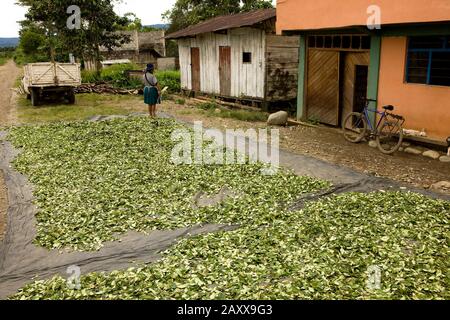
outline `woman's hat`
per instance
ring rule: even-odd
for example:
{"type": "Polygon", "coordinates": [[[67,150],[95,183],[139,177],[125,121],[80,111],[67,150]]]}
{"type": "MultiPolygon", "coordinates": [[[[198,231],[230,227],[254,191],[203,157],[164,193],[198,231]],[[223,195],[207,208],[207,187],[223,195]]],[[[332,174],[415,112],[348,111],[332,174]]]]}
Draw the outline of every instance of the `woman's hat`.
{"type": "Polygon", "coordinates": [[[149,71],[153,71],[154,69],[154,65],[152,64],[147,64],[147,70],[149,71]]]}

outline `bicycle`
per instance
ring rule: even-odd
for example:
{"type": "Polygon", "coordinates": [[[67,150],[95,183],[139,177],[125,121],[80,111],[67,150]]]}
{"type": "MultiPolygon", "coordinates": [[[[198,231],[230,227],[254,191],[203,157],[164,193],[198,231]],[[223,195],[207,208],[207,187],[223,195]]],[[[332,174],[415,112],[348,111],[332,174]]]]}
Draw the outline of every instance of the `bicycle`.
{"type": "Polygon", "coordinates": [[[396,108],[393,105],[383,106],[384,112],[369,109],[369,102],[376,102],[376,100],[370,99],[363,99],[367,102],[362,113],[353,112],[346,117],[343,123],[343,133],[346,140],[352,143],[360,143],[364,138],[369,139],[375,139],[379,150],[384,154],[392,154],[399,150],[402,144],[404,136],[403,127],[405,119],[401,116],[390,113],[396,108]],[[369,116],[370,111],[375,114],[381,116],[375,129],[369,116]]]}

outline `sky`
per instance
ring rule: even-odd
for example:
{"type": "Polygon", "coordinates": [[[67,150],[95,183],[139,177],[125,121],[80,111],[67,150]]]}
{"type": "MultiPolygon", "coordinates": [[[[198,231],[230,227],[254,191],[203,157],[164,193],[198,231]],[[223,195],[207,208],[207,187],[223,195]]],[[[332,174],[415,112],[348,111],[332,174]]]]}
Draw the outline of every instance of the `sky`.
{"type": "MultiPolygon", "coordinates": [[[[161,16],[163,12],[171,8],[176,1],[177,0],[122,0],[122,3],[116,6],[116,12],[120,15],[130,12],[134,13],[142,20],[144,25],[158,24],[164,22],[161,16]]],[[[15,5],[16,0],[1,0],[0,21],[0,37],[17,37],[20,28],[17,22],[24,19],[24,15],[26,11],[23,7],[15,5]]],[[[274,4],[277,2],[273,0],[274,4]]]]}
{"type": "MultiPolygon", "coordinates": [[[[128,12],[133,12],[142,20],[145,25],[163,23],[161,14],[172,7],[176,0],[123,0],[123,3],[116,6],[116,11],[120,16],[128,12]]],[[[1,0],[0,21],[0,37],[17,37],[20,28],[17,21],[23,20],[26,10],[22,7],[15,5],[16,0],[1,0]]]]}

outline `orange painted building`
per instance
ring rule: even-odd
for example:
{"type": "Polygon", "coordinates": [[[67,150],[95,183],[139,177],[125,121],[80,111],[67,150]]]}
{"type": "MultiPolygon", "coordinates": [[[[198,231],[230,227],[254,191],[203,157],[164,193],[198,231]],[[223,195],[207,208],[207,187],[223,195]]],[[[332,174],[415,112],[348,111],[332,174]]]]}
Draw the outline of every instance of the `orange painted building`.
{"type": "Polygon", "coordinates": [[[347,0],[343,1],[327,0],[279,0],[277,4],[277,30],[279,34],[299,35],[302,46],[300,55],[298,101],[298,118],[306,120],[312,119],[332,125],[339,126],[344,115],[352,111],[359,111],[363,106],[361,95],[378,101],[372,106],[395,105],[395,113],[400,114],[406,118],[405,128],[420,131],[425,131],[427,138],[443,144],[450,135],[450,0],[347,0]]]}

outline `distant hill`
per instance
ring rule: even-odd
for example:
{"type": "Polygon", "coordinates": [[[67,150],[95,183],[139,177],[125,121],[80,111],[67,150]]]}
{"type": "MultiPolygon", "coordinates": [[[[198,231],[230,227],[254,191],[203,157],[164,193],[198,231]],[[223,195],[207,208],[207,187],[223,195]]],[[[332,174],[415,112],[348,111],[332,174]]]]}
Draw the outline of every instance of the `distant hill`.
{"type": "Polygon", "coordinates": [[[155,24],[151,25],[147,25],[144,27],[151,27],[153,28],[167,30],[169,28],[169,24],[155,24]]]}
{"type": "Polygon", "coordinates": [[[0,38],[0,47],[17,47],[17,46],[19,42],[19,38],[0,38]]]}

